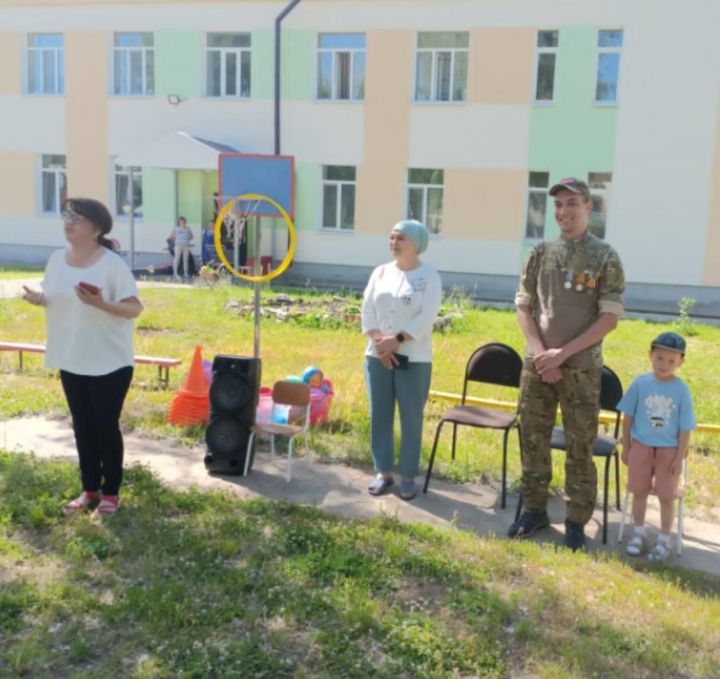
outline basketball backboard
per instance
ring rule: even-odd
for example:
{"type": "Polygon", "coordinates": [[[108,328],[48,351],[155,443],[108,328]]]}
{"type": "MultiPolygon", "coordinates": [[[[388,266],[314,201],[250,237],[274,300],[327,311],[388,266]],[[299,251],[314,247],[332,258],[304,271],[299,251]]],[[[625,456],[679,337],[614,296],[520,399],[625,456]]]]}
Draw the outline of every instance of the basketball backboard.
{"type": "MultiPolygon", "coordinates": [[[[225,204],[241,195],[251,193],[263,195],[273,199],[287,211],[292,219],[294,215],[294,156],[286,156],[231,153],[220,153],[219,158],[219,182],[221,202],[225,204]]],[[[260,201],[261,203],[241,204],[241,212],[249,211],[253,216],[277,217],[281,216],[276,208],[269,203],[260,201]]]]}

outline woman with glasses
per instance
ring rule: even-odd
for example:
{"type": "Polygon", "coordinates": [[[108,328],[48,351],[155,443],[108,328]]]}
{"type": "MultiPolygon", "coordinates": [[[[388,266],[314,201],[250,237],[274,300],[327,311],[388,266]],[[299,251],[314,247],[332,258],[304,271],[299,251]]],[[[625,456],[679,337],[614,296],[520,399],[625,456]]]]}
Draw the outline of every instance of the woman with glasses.
{"type": "Polygon", "coordinates": [[[45,307],[47,327],[46,367],[59,369],[61,381],[72,418],[83,488],[82,495],[64,505],[65,514],[93,509],[93,517],[112,516],[118,510],[123,463],[123,440],[119,424],[122,407],[132,379],[134,362],[133,339],[133,321],[143,309],[132,273],[121,257],[114,253],[108,234],[112,228],[112,218],[106,207],[98,201],[85,198],[68,198],[63,204],[64,234],[69,247],[55,252],[49,257],[41,290],[25,289],[23,298],[31,304],[45,307]]]}

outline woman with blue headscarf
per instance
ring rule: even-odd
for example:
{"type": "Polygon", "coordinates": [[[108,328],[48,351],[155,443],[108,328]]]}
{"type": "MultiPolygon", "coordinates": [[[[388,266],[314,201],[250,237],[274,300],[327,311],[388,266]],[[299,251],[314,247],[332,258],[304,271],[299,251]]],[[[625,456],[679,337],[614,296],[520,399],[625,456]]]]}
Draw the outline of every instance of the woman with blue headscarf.
{"type": "Polygon", "coordinates": [[[395,225],[391,231],[389,243],[393,261],[377,267],[373,272],[364,293],[362,308],[362,330],[369,340],[365,354],[365,377],[368,390],[371,422],[371,443],[374,466],[377,476],[367,489],[371,495],[383,495],[394,483],[394,414],[396,401],[399,409],[401,428],[401,440],[398,470],[401,478],[400,497],[408,501],[415,497],[418,490],[414,479],[418,472],[421,448],[423,412],[430,385],[432,353],[431,336],[433,325],[437,317],[442,295],[441,278],[434,268],[420,261],[419,256],[428,246],[428,231],[422,223],[412,220],[404,220],[395,225]]]}

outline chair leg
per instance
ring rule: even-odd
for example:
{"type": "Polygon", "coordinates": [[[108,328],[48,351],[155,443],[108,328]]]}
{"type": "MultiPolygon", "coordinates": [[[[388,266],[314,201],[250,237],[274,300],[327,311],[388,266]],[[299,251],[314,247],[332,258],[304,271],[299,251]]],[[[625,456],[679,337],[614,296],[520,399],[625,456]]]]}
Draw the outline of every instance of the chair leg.
{"type": "Polygon", "coordinates": [[[251,431],[246,451],[244,468],[243,473],[244,477],[248,475],[253,443],[254,442],[255,432],[251,431]]]}
{"type": "Polygon", "coordinates": [[[435,436],[433,446],[426,473],[426,476],[423,489],[423,493],[427,493],[428,486],[434,463],[438,441],[444,423],[442,420],[438,425],[435,436]]]}
{"type": "Polygon", "coordinates": [[[609,455],[606,459],[605,467],[604,480],[603,503],[603,518],[602,541],[603,545],[607,544],[608,509],[609,495],[609,474],[611,458],[609,455]]]}
{"type": "Polygon", "coordinates": [[[270,438],[271,448],[271,462],[274,462],[275,454],[275,438],[274,434],[271,434],[270,438]]]}
{"type": "Polygon", "coordinates": [[[451,452],[451,459],[454,461],[456,458],[456,448],[457,428],[457,424],[453,422],[453,432],[451,452]]]}
{"type": "Polygon", "coordinates": [[[508,440],[510,429],[504,430],[503,445],[502,476],[501,483],[502,484],[501,491],[501,508],[505,509],[506,503],[506,490],[507,468],[507,450],[508,440]]]}
{"type": "Polygon", "coordinates": [[[292,458],[294,441],[295,437],[293,436],[289,438],[288,447],[288,462],[286,479],[289,484],[291,478],[292,458]]]}
{"type": "Polygon", "coordinates": [[[677,527],[676,550],[678,556],[682,556],[684,529],[684,506],[683,497],[678,498],[678,520],[677,527]]]}
{"type": "Polygon", "coordinates": [[[626,489],[622,506],[622,510],[620,527],[618,533],[618,542],[622,542],[623,535],[625,526],[627,521],[628,508],[629,496],[629,491],[626,489]]]}
{"type": "Polygon", "coordinates": [[[620,500],[620,485],[619,462],[619,455],[616,447],[614,452],[615,464],[615,472],[616,494],[616,501],[617,509],[620,510],[621,509],[620,500]]]}
{"type": "Polygon", "coordinates": [[[313,458],[311,451],[309,447],[309,430],[302,433],[304,437],[304,442],[305,454],[309,461],[312,462],[313,458]]]}

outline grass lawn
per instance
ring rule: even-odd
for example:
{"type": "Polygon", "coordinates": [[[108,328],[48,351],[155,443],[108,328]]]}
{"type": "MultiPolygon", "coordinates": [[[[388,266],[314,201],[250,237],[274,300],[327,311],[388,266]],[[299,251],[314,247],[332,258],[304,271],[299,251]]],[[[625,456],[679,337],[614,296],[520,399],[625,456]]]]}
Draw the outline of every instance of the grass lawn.
{"type": "Polygon", "coordinates": [[[438,530],[421,524],[404,525],[388,518],[366,522],[343,520],[313,509],[263,501],[238,501],[219,493],[177,492],[162,485],[146,470],[132,467],[125,477],[123,510],[115,518],[96,525],[85,516],[60,518],[57,507],[78,490],[75,465],[0,452],[0,677],[88,679],[99,676],[140,678],[313,677],[518,677],[715,678],[720,664],[720,608],[718,579],[677,569],[643,566],[635,570],[612,557],[577,555],[551,546],[483,538],[457,530],[438,530]]]}
{"type": "MultiPolygon", "coordinates": [[[[262,501],[242,502],[220,493],[174,492],[142,468],[127,470],[122,512],[99,526],[83,516],[62,519],[57,508],[78,491],[75,465],[0,452],[0,676],[86,679],[100,675],[137,678],[232,677],[509,677],[717,677],[720,664],[720,579],[680,569],[640,564],[633,568],[611,556],[574,555],[552,546],[483,539],[461,531],[401,524],[389,518],[365,522],[339,519],[313,509],[262,501]]],[[[315,314],[293,322],[262,321],[263,384],[318,364],[337,389],[329,424],[313,433],[312,447],[324,456],[354,464],[369,464],[368,423],[362,373],[363,341],[356,326],[315,314]]],[[[146,308],[137,325],[136,352],[189,358],[198,343],[208,359],[217,353],[252,353],[253,319],[234,315],[227,302],[251,299],[250,289],[219,286],[205,289],[152,289],[141,292],[146,308]]],[[[471,308],[458,302],[464,317],[436,338],[433,389],[459,391],[466,358],[478,344],[500,340],[522,349],[513,313],[471,308]]],[[[17,374],[15,355],[1,355],[0,419],[30,414],[65,415],[65,406],[57,378],[43,369],[40,357],[28,356],[26,371],[17,374]]],[[[697,325],[682,372],[694,391],[699,421],[719,423],[720,329],[697,325]]],[[[176,430],[163,422],[173,392],[156,389],[154,369],[138,367],[123,423],[154,438],[171,436],[194,444],[203,437],[200,429],[176,430]]],[[[498,481],[500,438],[490,433],[462,432],[458,460],[451,465],[446,441],[440,453],[440,471],[459,481],[498,481]]],[[[666,326],[626,319],[607,342],[606,359],[627,385],[632,376],[647,369],[648,341],[666,326]]],[[[691,511],[709,514],[720,492],[719,440],[708,435],[693,438],[691,511]]],[[[43,312],[18,300],[0,300],[0,324],[4,340],[44,341],[43,312]]],[[[425,439],[428,447],[443,403],[429,405],[425,439]]],[[[513,400],[512,392],[488,389],[482,395],[513,400]]],[[[555,488],[562,487],[562,457],[557,455],[555,488]]],[[[511,477],[518,477],[517,449],[511,449],[511,477]]],[[[174,373],[172,388],[182,384],[182,372],[174,373]]],[[[351,297],[343,302],[349,310],[359,302],[351,297]]]]}
{"type": "MultiPolygon", "coordinates": [[[[153,437],[173,437],[195,444],[203,439],[202,429],[177,429],[164,423],[174,388],[180,387],[195,346],[200,344],[207,359],[218,353],[253,354],[253,317],[238,316],[231,302],[251,302],[251,288],[220,285],[215,287],[146,289],[141,292],[146,309],[137,322],[136,353],[179,357],[186,361],[183,370],[173,370],[170,391],[155,389],[155,368],[139,366],[124,410],[124,425],[153,437]]],[[[301,373],[308,365],[318,365],[333,382],[336,393],[331,409],[331,422],[313,432],[312,447],[320,455],[353,464],[370,465],[367,405],[362,371],[364,343],[356,323],[327,318],[320,311],[283,323],[267,317],[261,323],[261,348],[263,383],[270,386],[276,379],[301,373]]],[[[490,341],[503,341],[522,351],[523,343],[513,312],[471,307],[455,297],[445,304],[446,312],[460,311],[464,314],[447,332],[435,334],[432,389],[460,392],[466,359],[475,347],[490,341]]],[[[0,419],[31,414],[65,415],[66,407],[57,378],[42,368],[42,356],[26,356],[27,369],[19,375],[16,354],[0,354],[0,419]]],[[[720,329],[696,323],[688,340],[688,357],[680,373],[692,388],[699,422],[720,424],[720,329]]],[[[498,482],[500,471],[501,439],[497,433],[460,428],[458,461],[449,463],[449,431],[440,445],[436,470],[450,480],[498,482]]],[[[650,369],[646,351],[652,338],[669,325],[636,320],[623,320],[605,343],[605,359],[627,386],[633,377],[650,369]]],[[[720,435],[695,434],[692,441],[691,484],[687,504],[694,512],[707,515],[716,507],[720,491],[720,435]]],[[[44,342],[44,312],[17,299],[0,300],[1,339],[44,342]]],[[[440,401],[427,405],[423,457],[428,458],[439,415],[449,405],[440,401]]],[[[516,436],[510,438],[509,471],[511,482],[517,484],[520,468],[516,436]]],[[[476,390],[477,395],[516,401],[514,390],[491,388],[476,390]]],[[[564,455],[555,454],[554,490],[562,490],[564,455]]],[[[351,296],[341,303],[348,311],[356,311],[360,300],[351,296]]],[[[290,291],[291,298],[317,299],[311,292],[290,291]]],[[[262,302],[268,302],[276,293],[264,288],[262,302]]]]}

